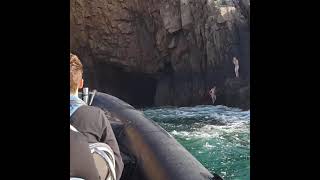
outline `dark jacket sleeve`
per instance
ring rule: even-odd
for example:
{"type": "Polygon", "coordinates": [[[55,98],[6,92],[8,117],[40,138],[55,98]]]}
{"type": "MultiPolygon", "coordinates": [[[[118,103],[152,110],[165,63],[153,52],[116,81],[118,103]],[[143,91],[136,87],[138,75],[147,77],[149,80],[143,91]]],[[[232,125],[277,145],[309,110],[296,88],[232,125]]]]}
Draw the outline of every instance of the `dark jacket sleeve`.
{"type": "Polygon", "coordinates": [[[99,179],[99,175],[97,170],[93,159],[91,153],[89,149],[89,145],[86,139],[79,132],[75,132],[70,130],[70,177],[79,177],[83,178],[87,180],[95,180],[99,179]]]}
{"type": "Polygon", "coordinates": [[[114,151],[115,159],[115,168],[117,179],[118,180],[120,179],[124,166],[120,152],[118,144],[113,131],[111,125],[109,121],[105,115],[103,111],[100,111],[100,116],[102,123],[102,127],[104,127],[104,129],[102,131],[102,135],[100,141],[101,142],[108,144],[112,149],[114,151]]]}

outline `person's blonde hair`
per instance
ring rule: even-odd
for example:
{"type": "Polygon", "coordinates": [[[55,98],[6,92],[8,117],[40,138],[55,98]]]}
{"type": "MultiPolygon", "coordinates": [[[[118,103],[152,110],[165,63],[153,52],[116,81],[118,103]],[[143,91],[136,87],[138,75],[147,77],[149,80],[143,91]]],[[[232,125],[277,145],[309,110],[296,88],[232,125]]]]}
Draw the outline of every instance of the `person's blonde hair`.
{"type": "Polygon", "coordinates": [[[70,93],[74,94],[75,92],[76,94],[77,89],[79,86],[80,81],[82,78],[83,70],[83,66],[79,58],[75,55],[71,53],[70,54],[70,93]]]}

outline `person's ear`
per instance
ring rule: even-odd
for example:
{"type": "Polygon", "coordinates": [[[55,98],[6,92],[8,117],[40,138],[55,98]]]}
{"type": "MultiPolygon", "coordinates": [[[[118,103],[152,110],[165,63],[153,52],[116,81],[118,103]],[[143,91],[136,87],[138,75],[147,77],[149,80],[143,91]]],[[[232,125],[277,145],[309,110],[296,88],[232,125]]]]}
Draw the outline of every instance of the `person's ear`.
{"type": "Polygon", "coordinates": [[[82,80],[81,78],[79,85],[79,89],[83,88],[84,82],[83,78],[82,80]]]}

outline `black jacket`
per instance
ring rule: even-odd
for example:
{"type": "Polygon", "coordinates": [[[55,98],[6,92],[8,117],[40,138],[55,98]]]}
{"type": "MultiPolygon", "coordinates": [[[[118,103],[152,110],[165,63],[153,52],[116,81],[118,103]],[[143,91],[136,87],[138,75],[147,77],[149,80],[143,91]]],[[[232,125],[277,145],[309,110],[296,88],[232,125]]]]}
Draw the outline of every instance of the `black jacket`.
{"type": "Polygon", "coordinates": [[[73,132],[75,131],[70,130],[70,177],[75,177],[82,178],[88,180],[97,180],[99,179],[99,175],[97,170],[91,153],[89,147],[89,145],[86,139],[83,135],[78,132],[73,132]]]}
{"type": "Polygon", "coordinates": [[[117,179],[118,180],[120,179],[123,169],[124,165],[121,157],[119,147],[109,121],[102,110],[98,108],[91,106],[82,106],[77,109],[71,117],[70,120],[71,125],[72,125],[86,137],[88,142],[91,143],[100,142],[108,144],[112,149],[114,153],[115,157],[115,168],[117,179]]]}

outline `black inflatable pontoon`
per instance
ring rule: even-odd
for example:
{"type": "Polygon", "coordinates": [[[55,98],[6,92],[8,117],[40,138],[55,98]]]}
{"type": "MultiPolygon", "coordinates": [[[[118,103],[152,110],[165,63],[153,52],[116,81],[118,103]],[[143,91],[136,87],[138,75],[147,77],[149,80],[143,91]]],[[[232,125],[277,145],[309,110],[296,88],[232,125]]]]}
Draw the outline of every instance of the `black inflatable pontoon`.
{"type": "Polygon", "coordinates": [[[217,180],[222,178],[217,175],[212,174],[199,162],[181,145],[167,132],[152,120],[146,118],[142,113],[123,101],[113,96],[104,93],[96,92],[91,105],[101,108],[105,112],[107,116],[111,116],[111,124],[118,142],[124,163],[124,168],[121,180],[203,180],[217,180]]]}

